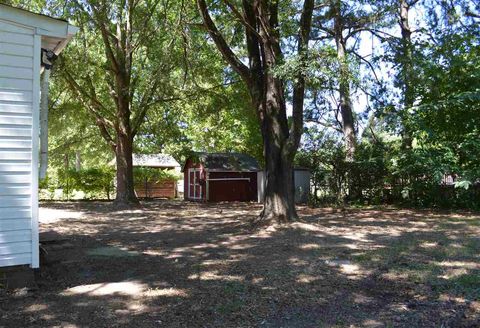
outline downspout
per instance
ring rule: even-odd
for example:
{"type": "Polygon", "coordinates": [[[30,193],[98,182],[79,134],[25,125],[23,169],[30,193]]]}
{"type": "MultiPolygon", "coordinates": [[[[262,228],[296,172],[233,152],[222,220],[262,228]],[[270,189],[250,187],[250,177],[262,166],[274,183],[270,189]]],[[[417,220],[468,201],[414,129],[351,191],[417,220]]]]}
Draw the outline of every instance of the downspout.
{"type": "Polygon", "coordinates": [[[42,73],[41,82],[41,89],[40,112],[40,165],[39,176],[40,180],[44,180],[47,176],[48,160],[48,109],[49,85],[50,69],[45,68],[42,73]]]}

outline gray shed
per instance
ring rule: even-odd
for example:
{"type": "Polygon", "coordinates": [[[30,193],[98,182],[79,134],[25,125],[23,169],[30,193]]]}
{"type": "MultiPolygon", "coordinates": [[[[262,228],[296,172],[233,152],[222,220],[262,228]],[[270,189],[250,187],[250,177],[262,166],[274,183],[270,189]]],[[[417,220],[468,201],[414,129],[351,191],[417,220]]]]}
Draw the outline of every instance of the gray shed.
{"type": "MultiPolygon", "coordinates": [[[[295,202],[299,204],[306,203],[308,202],[310,191],[310,185],[311,173],[309,169],[298,167],[294,169],[295,196],[295,202]]],[[[261,203],[264,197],[265,183],[265,172],[260,170],[257,174],[258,186],[257,184],[258,192],[258,202],[261,203]]]]}

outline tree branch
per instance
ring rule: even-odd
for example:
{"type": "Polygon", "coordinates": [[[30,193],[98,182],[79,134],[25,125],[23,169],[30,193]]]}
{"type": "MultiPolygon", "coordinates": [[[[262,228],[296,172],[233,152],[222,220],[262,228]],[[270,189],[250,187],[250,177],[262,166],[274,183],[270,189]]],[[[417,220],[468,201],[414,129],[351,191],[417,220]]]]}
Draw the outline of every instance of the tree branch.
{"type": "Polygon", "coordinates": [[[224,57],[227,61],[232,67],[242,78],[250,86],[252,81],[249,68],[239,60],[225,40],[219,31],[212,19],[209,13],[205,0],[197,0],[197,4],[205,26],[210,36],[213,40],[224,57]]]}
{"type": "Polygon", "coordinates": [[[98,110],[99,108],[104,107],[98,100],[87,93],[75,80],[68,71],[65,70],[65,75],[66,80],[73,92],[78,94],[80,100],[87,109],[94,115],[96,124],[99,128],[102,136],[115,151],[116,144],[114,140],[108,131],[108,128],[114,128],[114,124],[110,121],[102,116],[98,110]],[[85,98],[89,99],[90,104],[85,102],[85,98]]]}
{"type": "Polygon", "coordinates": [[[303,130],[303,113],[305,90],[305,74],[304,70],[306,65],[308,54],[308,45],[311,29],[314,4],[314,0],[305,0],[304,3],[302,14],[300,21],[300,25],[298,45],[298,54],[302,63],[300,70],[297,75],[297,79],[293,89],[293,121],[290,130],[291,145],[292,149],[296,149],[299,144],[303,130]]]}

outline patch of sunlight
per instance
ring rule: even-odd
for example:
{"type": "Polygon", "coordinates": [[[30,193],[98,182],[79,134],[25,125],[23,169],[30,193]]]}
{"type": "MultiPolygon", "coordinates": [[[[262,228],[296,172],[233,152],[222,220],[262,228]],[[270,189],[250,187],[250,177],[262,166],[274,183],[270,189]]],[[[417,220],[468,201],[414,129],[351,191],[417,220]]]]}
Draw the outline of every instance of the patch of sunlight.
{"type": "Polygon", "coordinates": [[[480,263],[473,262],[459,261],[444,261],[440,262],[434,262],[434,264],[442,267],[451,268],[462,268],[472,270],[476,269],[480,269],[480,263]]]}
{"type": "Polygon", "coordinates": [[[438,242],[424,242],[420,244],[421,249],[422,248],[429,249],[433,248],[438,247],[438,242]]]}
{"type": "Polygon", "coordinates": [[[91,249],[86,253],[91,256],[106,257],[117,257],[115,258],[133,257],[140,256],[140,253],[136,251],[131,251],[127,249],[111,246],[107,246],[109,247],[100,247],[91,249]]]}
{"type": "Polygon", "coordinates": [[[367,327],[371,328],[378,327],[384,327],[384,323],[380,321],[372,319],[366,319],[368,320],[364,320],[362,324],[362,327],[367,327]]]}
{"type": "Polygon", "coordinates": [[[421,221],[410,221],[410,223],[409,221],[410,225],[417,226],[419,226],[424,227],[429,225],[425,222],[421,221]]]}
{"type": "Polygon", "coordinates": [[[468,274],[468,270],[465,268],[450,268],[446,270],[443,275],[440,275],[439,278],[442,278],[447,280],[458,277],[463,275],[468,274]]]}
{"type": "Polygon", "coordinates": [[[367,239],[365,233],[357,232],[353,233],[346,233],[342,235],[342,237],[348,239],[361,242],[366,242],[366,243],[371,242],[371,240],[367,239]]]}
{"type": "Polygon", "coordinates": [[[253,235],[255,238],[262,239],[271,238],[273,233],[274,233],[277,231],[277,227],[275,225],[271,225],[258,231],[257,233],[253,235]]]}
{"type": "Polygon", "coordinates": [[[188,276],[188,279],[195,280],[206,280],[204,281],[213,280],[236,281],[244,281],[244,277],[243,276],[235,275],[222,275],[218,274],[218,271],[205,271],[207,272],[202,272],[198,274],[193,274],[188,276]]]}
{"type": "Polygon", "coordinates": [[[352,294],[353,298],[353,302],[356,304],[366,304],[373,303],[375,300],[375,298],[367,296],[361,293],[354,293],[352,294]]]}
{"type": "Polygon", "coordinates": [[[292,227],[298,228],[306,231],[319,232],[323,232],[324,230],[324,228],[311,224],[300,222],[296,222],[292,224],[292,227]]]}
{"type": "Polygon", "coordinates": [[[311,250],[320,249],[321,247],[321,246],[317,244],[310,243],[308,244],[304,244],[298,247],[301,249],[306,250],[311,250]]]}
{"type": "Polygon", "coordinates": [[[409,310],[406,304],[404,303],[394,303],[389,306],[390,309],[396,312],[405,312],[409,310]]]}
{"type": "Polygon", "coordinates": [[[403,273],[395,271],[391,271],[381,275],[382,278],[386,280],[400,280],[398,279],[404,280],[408,279],[409,275],[407,273],[403,272],[403,273]]]}
{"type": "Polygon", "coordinates": [[[230,249],[233,250],[244,250],[249,249],[255,247],[255,245],[249,244],[246,244],[242,245],[236,245],[230,246],[230,249]]]}
{"type": "Polygon", "coordinates": [[[359,265],[353,264],[347,264],[341,266],[341,271],[346,274],[357,274],[361,273],[361,269],[359,265]]]}
{"type": "Polygon", "coordinates": [[[121,295],[137,297],[142,295],[146,288],[145,284],[141,283],[137,281],[124,281],[126,282],[105,283],[101,283],[86,285],[82,285],[70,288],[61,293],[62,295],[67,296],[76,296],[80,295],[97,296],[105,296],[118,294],[121,295]]]}
{"type": "Polygon", "coordinates": [[[142,209],[134,209],[130,210],[122,210],[114,212],[116,214],[143,214],[144,212],[144,210],[142,209]]]}
{"type": "Polygon", "coordinates": [[[292,257],[288,259],[288,261],[291,265],[298,266],[306,266],[310,264],[310,262],[305,260],[300,259],[296,257],[292,257]]]}
{"type": "Polygon", "coordinates": [[[164,256],[168,254],[166,252],[150,250],[148,250],[141,253],[147,255],[152,256],[164,256]]]}
{"type": "Polygon", "coordinates": [[[296,280],[297,283],[311,283],[313,282],[321,279],[320,277],[304,274],[299,274],[296,280]]]}
{"type": "Polygon", "coordinates": [[[145,297],[153,297],[151,298],[160,297],[188,297],[189,295],[187,291],[188,290],[175,288],[171,287],[173,288],[162,288],[150,289],[144,292],[145,297]]]}
{"type": "Polygon", "coordinates": [[[137,221],[144,220],[148,219],[148,216],[141,216],[137,217],[132,217],[127,220],[129,221],[137,221]]]}
{"type": "Polygon", "coordinates": [[[440,295],[438,299],[441,301],[454,301],[458,303],[465,303],[466,301],[467,300],[463,297],[454,297],[450,294],[448,294],[444,293],[440,295]]]}
{"type": "Polygon", "coordinates": [[[135,303],[130,303],[127,305],[127,309],[131,312],[143,312],[148,309],[148,307],[140,303],[134,302],[135,303]]]}
{"type": "Polygon", "coordinates": [[[77,326],[76,324],[69,323],[66,323],[62,322],[62,326],[60,327],[65,328],[78,328],[81,326],[77,326]]]}
{"type": "Polygon", "coordinates": [[[48,306],[45,304],[33,304],[29,306],[25,309],[25,312],[32,312],[43,311],[48,309],[48,306]]]}
{"type": "MultiPolygon", "coordinates": [[[[212,248],[216,248],[220,247],[216,244],[210,243],[204,243],[202,244],[196,245],[190,248],[195,249],[202,249],[212,248]]],[[[176,250],[178,250],[183,251],[187,249],[185,248],[177,248],[176,250]]]]}
{"type": "Polygon", "coordinates": [[[43,208],[39,208],[39,222],[41,223],[48,224],[58,222],[64,220],[76,220],[82,218],[85,214],[85,212],[79,211],[72,211],[63,209],[43,208]]]}
{"type": "Polygon", "coordinates": [[[410,269],[404,269],[392,270],[388,273],[382,274],[382,278],[389,280],[406,280],[411,281],[417,283],[424,283],[432,278],[432,272],[430,267],[424,267],[426,268],[410,269]]]}
{"type": "Polygon", "coordinates": [[[349,275],[354,275],[362,273],[362,270],[360,266],[356,264],[353,264],[351,261],[347,260],[325,260],[325,264],[326,264],[331,267],[338,267],[342,273],[349,275]]]}
{"type": "Polygon", "coordinates": [[[365,248],[363,247],[358,246],[360,245],[354,244],[342,244],[341,246],[349,249],[356,250],[361,250],[365,248]]]}
{"type": "Polygon", "coordinates": [[[265,279],[262,277],[256,277],[254,278],[253,278],[251,282],[254,284],[259,284],[263,282],[264,282],[265,279]]]}

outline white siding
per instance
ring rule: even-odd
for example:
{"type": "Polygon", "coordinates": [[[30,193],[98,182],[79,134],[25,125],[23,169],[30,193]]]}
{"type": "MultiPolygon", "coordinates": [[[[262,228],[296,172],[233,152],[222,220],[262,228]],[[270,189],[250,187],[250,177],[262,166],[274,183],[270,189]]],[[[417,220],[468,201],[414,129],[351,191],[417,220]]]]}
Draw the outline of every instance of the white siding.
{"type": "Polygon", "coordinates": [[[0,20],[0,266],[32,264],[35,247],[32,234],[35,223],[32,219],[32,189],[33,180],[32,173],[32,140],[33,110],[35,75],[34,55],[35,51],[34,36],[33,30],[0,20]]]}

